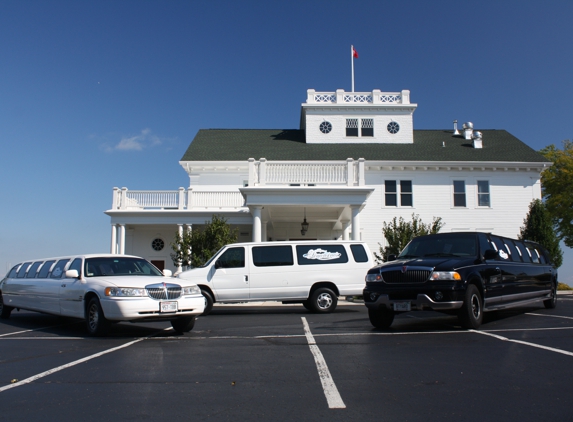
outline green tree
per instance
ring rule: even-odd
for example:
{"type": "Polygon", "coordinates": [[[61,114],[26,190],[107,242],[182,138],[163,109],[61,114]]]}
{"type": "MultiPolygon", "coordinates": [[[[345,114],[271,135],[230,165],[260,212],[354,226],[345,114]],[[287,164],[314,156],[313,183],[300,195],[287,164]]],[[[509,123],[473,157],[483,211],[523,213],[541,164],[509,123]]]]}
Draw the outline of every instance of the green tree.
{"type": "Polygon", "coordinates": [[[525,226],[521,226],[519,239],[534,241],[544,246],[550,254],[552,261],[556,267],[561,267],[563,260],[563,253],[559,244],[559,239],[555,232],[553,222],[550,214],[541,200],[537,199],[532,201],[529,207],[529,211],[523,222],[525,226]]]}
{"type": "Polygon", "coordinates": [[[389,225],[384,221],[382,231],[387,244],[386,248],[380,245],[380,256],[375,252],[375,257],[378,262],[385,262],[390,254],[399,254],[408,243],[415,237],[423,235],[438,233],[445,223],[443,223],[441,217],[434,217],[432,223],[428,224],[422,222],[421,218],[417,214],[413,213],[411,222],[407,222],[401,216],[398,220],[395,216],[389,225]]]}
{"type": "Polygon", "coordinates": [[[175,238],[171,245],[173,251],[170,255],[175,266],[198,267],[205,263],[224,245],[236,242],[238,237],[238,229],[232,229],[225,218],[214,214],[211,221],[206,221],[203,230],[195,229],[189,231],[185,231],[182,236],[177,232],[175,238]]]}
{"type": "Polygon", "coordinates": [[[551,216],[555,225],[558,237],[563,240],[568,247],[573,247],[573,141],[565,140],[563,143],[563,150],[558,149],[555,145],[551,145],[539,151],[554,164],[542,172],[541,177],[541,181],[545,205],[551,216]]]}

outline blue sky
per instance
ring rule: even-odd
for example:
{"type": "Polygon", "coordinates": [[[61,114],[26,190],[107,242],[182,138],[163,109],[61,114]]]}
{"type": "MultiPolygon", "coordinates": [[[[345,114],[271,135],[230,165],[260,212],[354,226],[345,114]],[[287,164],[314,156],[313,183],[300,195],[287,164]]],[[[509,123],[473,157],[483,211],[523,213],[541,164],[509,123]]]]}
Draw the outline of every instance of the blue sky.
{"type": "MultiPolygon", "coordinates": [[[[536,150],[572,138],[573,58],[573,1],[357,1],[100,1],[50,1],[4,0],[0,1],[0,199],[0,272],[23,259],[72,253],[108,252],[110,240],[109,218],[103,212],[111,207],[112,187],[170,190],[188,186],[188,176],[177,163],[199,128],[298,128],[300,108],[309,88],[324,91],[351,88],[349,49],[352,43],[360,54],[355,63],[355,91],[411,89],[411,100],[419,105],[414,116],[415,129],[450,129],[453,120],[474,122],[476,129],[506,129],[536,150]]],[[[560,270],[560,280],[573,286],[573,251],[566,249],[566,262],[560,270]]]]}

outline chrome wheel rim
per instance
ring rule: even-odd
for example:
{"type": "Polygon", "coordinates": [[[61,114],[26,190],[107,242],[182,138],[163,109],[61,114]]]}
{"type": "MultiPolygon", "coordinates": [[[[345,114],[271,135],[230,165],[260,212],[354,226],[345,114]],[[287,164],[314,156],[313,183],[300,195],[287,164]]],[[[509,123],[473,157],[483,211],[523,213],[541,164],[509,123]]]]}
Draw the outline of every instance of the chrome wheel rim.
{"type": "Polygon", "coordinates": [[[94,304],[90,307],[88,315],[88,322],[91,330],[94,331],[96,330],[98,325],[99,313],[96,305],[94,304]]]}
{"type": "Polygon", "coordinates": [[[331,307],[333,301],[331,295],[327,293],[323,293],[318,296],[317,300],[317,304],[320,309],[327,309],[331,307]]]}
{"type": "Polygon", "coordinates": [[[481,312],[481,308],[479,298],[475,293],[471,298],[471,309],[473,317],[477,320],[480,316],[481,312]]]}

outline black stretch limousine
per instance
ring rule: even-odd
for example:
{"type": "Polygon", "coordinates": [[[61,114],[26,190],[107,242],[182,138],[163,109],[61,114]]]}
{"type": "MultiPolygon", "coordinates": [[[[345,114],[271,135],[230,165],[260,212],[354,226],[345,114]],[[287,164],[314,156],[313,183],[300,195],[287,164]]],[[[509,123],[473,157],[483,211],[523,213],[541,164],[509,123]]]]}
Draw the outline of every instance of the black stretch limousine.
{"type": "Polygon", "coordinates": [[[547,251],[538,243],[511,239],[486,233],[472,232],[457,232],[416,237],[407,245],[399,256],[390,256],[388,261],[369,270],[366,279],[366,286],[363,292],[371,323],[378,328],[387,328],[392,324],[395,313],[426,309],[457,314],[462,327],[475,329],[481,325],[484,312],[543,302],[545,308],[554,308],[556,304],[557,272],[551,262],[547,251]]]}

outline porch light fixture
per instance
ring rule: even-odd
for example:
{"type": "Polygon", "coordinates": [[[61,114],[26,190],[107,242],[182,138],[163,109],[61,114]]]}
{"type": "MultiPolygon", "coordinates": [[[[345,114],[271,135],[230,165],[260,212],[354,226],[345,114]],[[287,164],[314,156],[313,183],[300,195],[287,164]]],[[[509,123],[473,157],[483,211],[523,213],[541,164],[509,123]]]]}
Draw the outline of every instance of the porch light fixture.
{"type": "Polygon", "coordinates": [[[304,208],[304,220],[301,224],[301,235],[303,235],[304,236],[308,230],[309,226],[309,223],[307,223],[306,218],[306,208],[304,208]]]}

